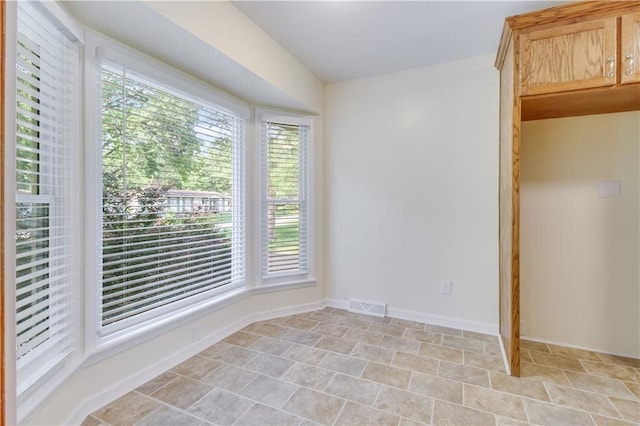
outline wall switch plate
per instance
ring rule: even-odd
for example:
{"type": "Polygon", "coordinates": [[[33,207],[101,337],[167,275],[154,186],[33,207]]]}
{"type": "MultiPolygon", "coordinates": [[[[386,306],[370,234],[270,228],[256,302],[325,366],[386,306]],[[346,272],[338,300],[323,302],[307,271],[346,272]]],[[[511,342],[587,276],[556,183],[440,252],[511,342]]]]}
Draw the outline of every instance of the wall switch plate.
{"type": "Polygon", "coordinates": [[[525,327],[526,323],[525,320],[521,320],[520,323],[520,334],[521,336],[525,335],[525,327]]]}
{"type": "Polygon", "coordinates": [[[599,198],[621,198],[621,181],[617,180],[612,180],[610,181],[600,181],[598,184],[598,194],[599,198]]]}
{"type": "Polygon", "coordinates": [[[451,295],[452,293],[452,281],[447,280],[443,280],[441,281],[441,285],[440,292],[441,290],[441,295],[451,295]]]}

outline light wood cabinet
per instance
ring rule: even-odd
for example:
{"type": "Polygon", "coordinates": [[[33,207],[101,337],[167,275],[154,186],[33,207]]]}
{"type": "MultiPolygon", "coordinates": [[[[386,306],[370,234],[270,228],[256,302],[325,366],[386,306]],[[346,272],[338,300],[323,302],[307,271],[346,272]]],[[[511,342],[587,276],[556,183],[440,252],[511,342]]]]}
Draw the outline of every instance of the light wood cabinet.
{"type": "Polygon", "coordinates": [[[617,19],[614,17],[605,19],[583,22],[569,25],[557,26],[540,30],[533,30],[523,33],[520,40],[522,62],[521,67],[521,95],[528,95],[580,89],[615,84],[617,55],[616,51],[617,19]]]}
{"type": "Polygon", "coordinates": [[[500,116],[499,231],[499,285],[500,341],[507,359],[509,374],[518,376],[520,372],[520,254],[520,171],[521,121],[530,120],[640,110],[640,1],[580,1],[548,9],[506,18],[496,62],[501,77],[500,116]]]}
{"type": "Polygon", "coordinates": [[[622,16],[621,23],[621,83],[640,82],[640,13],[635,14],[629,14],[622,16]]]}

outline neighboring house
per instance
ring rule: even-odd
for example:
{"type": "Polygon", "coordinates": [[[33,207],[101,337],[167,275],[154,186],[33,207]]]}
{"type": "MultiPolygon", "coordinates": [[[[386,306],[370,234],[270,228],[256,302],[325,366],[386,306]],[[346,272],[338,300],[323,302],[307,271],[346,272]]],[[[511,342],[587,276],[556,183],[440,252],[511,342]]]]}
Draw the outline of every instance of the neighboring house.
{"type": "Polygon", "coordinates": [[[197,211],[212,212],[226,212],[231,211],[231,197],[222,193],[201,191],[185,190],[168,190],[166,194],[168,210],[174,213],[184,213],[197,211]]]}

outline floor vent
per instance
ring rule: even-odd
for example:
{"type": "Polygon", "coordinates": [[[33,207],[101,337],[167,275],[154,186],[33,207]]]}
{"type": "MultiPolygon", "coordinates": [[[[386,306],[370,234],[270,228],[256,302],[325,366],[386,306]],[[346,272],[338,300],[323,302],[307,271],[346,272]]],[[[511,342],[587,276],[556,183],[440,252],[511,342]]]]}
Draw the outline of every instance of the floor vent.
{"type": "Polygon", "coordinates": [[[358,313],[380,317],[384,317],[386,312],[386,304],[372,303],[354,300],[349,300],[348,311],[351,312],[358,313]]]}

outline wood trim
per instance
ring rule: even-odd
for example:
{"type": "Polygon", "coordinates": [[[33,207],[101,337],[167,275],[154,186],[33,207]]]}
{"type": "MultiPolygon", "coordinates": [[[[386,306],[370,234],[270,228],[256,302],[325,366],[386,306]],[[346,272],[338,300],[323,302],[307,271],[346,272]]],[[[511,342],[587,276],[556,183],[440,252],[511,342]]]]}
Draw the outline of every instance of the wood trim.
{"type": "Polygon", "coordinates": [[[575,116],[632,111],[640,110],[640,83],[622,85],[584,90],[527,96],[521,98],[521,105],[522,121],[575,116]]]}
{"type": "MultiPolygon", "coordinates": [[[[4,117],[5,111],[4,107],[5,93],[5,59],[6,53],[5,49],[6,37],[6,2],[2,0],[0,8],[0,117],[0,212],[4,212],[0,216],[4,217],[4,213],[5,207],[4,203],[5,195],[4,181],[5,159],[4,154],[5,150],[4,117]]],[[[4,320],[5,316],[4,305],[4,279],[5,269],[4,264],[5,254],[4,243],[5,239],[4,218],[0,222],[0,357],[1,361],[0,366],[0,425],[6,424],[6,392],[5,385],[6,381],[5,377],[5,327],[4,320]]]]}
{"type": "Polygon", "coordinates": [[[512,37],[512,30],[509,26],[505,20],[499,46],[495,62],[495,67],[500,70],[503,66],[505,58],[507,53],[508,47],[512,37]]]}
{"type": "Polygon", "coordinates": [[[573,22],[603,18],[640,11],[640,1],[581,1],[523,14],[513,16],[506,18],[506,22],[512,31],[520,30],[532,27],[540,28],[541,26],[560,23],[567,24],[573,22]]]}

